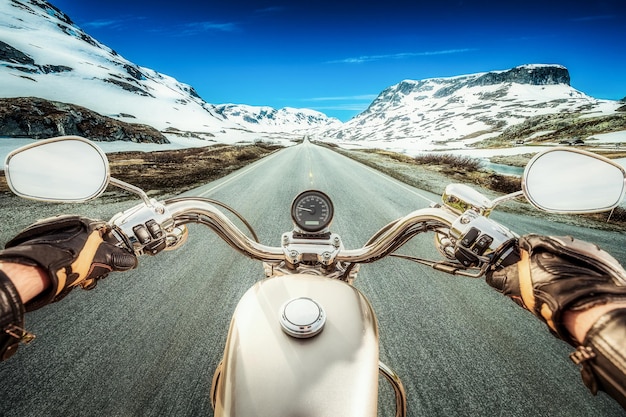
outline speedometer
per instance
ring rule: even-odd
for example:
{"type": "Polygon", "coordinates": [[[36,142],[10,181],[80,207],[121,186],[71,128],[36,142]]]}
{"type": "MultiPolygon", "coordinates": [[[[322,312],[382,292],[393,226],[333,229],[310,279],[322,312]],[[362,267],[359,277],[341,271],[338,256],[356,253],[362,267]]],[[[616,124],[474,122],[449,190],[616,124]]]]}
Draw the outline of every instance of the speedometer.
{"type": "Polygon", "coordinates": [[[292,218],[298,229],[303,232],[310,232],[314,233],[323,231],[329,227],[332,221],[334,212],[332,201],[325,193],[315,190],[309,190],[301,193],[293,200],[291,211],[292,218]]]}

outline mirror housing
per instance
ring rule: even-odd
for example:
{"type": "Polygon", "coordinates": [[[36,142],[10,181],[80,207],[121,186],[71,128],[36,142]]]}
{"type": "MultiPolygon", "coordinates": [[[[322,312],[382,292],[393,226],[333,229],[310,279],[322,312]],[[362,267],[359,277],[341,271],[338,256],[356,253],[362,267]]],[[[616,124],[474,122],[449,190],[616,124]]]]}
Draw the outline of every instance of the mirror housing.
{"type": "Polygon", "coordinates": [[[75,136],[63,136],[36,142],[13,151],[7,157],[5,163],[5,176],[10,189],[18,196],[25,198],[51,202],[83,202],[97,197],[103,193],[109,182],[110,176],[108,159],[103,151],[93,143],[81,137],[75,136]]]}
{"type": "Polygon", "coordinates": [[[525,196],[532,205],[544,211],[556,213],[588,213],[608,211],[620,204],[626,191],[626,172],[623,167],[600,155],[582,150],[565,148],[555,148],[536,155],[528,164],[525,169],[522,180],[522,188],[525,196]]]}

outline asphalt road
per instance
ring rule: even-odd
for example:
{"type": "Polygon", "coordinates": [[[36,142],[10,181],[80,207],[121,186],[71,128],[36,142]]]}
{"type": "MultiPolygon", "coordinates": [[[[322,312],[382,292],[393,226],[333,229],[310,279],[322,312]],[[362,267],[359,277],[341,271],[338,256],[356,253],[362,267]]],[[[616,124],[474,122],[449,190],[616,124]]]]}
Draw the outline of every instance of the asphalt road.
{"type": "MultiPolygon", "coordinates": [[[[208,394],[214,370],[221,357],[230,318],[240,296],[263,275],[261,265],[236,253],[204,227],[193,226],[187,244],[180,250],[142,258],[138,271],[110,276],[92,292],[75,291],[63,301],[27,315],[28,328],[39,338],[7,362],[0,363],[0,416],[190,416],[213,415],[208,394]]],[[[362,267],[356,284],[370,300],[379,318],[382,359],[400,375],[408,392],[410,416],[618,416],[626,413],[604,394],[594,397],[582,386],[577,368],[566,357],[571,348],[550,336],[542,324],[481,281],[449,276],[409,262],[391,258],[362,267]]],[[[346,247],[360,247],[374,232],[392,220],[426,205],[439,197],[406,186],[328,150],[306,144],[284,150],[220,180],[197,189],[194,193],[223,201],[240,211],[255,228],[262,242],[278,246],[281,233],[291,229],[289,206],[294,196],[306,188],[326,191],[334,200],[336,215],[332,230],[342,235],[346,247]]],[[[625,263],[624,234],[592,231],[546,222],[536,218],[498,214],[494,216],[518,232],[571,234],[600,243],[625,263]]],[[[419,236],[402,249],[423,257],[436,256],[431,235],[419,236]]],[[[381,415],[391,415],[389,391],[381,389],[381,415]]]]}

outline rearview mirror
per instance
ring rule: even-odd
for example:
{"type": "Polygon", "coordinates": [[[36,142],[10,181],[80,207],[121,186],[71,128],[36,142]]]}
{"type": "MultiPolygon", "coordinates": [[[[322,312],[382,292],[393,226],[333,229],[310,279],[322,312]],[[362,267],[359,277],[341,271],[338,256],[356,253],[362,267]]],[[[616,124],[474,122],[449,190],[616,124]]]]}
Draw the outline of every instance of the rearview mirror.
{"type": "Polygon", "coordinates": [[[109,180],[109,166],[107,158],[103,151],[86,139],[76,136],[64,136],[40,141],[15,150],[7,156],[5,164],[5,175],[10,189],[20,197],[53,202],[82,202],[99,196],[107,187],[109,180]]]}
{"type": "Polygon", "coordinates": [[[525,196],[531,204],[542,210],[557,213],[586,213],[608,211],[619,205],[623,198],[626,190],[626,172],[623,167],[602,156],[589,152],[579,150],[556,148],[535,156],[526,167],[523,175],[522,186],[525,196]]]}

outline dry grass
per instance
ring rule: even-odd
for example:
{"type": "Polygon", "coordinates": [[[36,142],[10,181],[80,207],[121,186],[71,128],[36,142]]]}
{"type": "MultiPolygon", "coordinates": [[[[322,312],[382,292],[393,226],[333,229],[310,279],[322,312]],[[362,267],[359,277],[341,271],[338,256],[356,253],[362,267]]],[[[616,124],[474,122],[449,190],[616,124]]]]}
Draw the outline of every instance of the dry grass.
{"type": "MultiPolygon", "coordinates": [[[[106,154],[110,163],[111,175],[118,179],[135,185],[147,192],[163,194],[182,192],[223,176],[269,154],[280,147],[263,143],[256,143],[252,145],[215,145],[209,147],[150,152],[123,152],[106,154]]],[[[4,174],[0,171],[0,192],[9,192],[4,174]]]]}
{"type": "Polygon", "coordinates": [[[209,147],[184,149],[171,151],[144,152],[128,152],[108,154],[110,162],[112,176],[119,179],[133,184],[147,191],[167,193],[172,192],[181,192],[221,177],[252,162],[261,158],[276,150],[278,147],[261,143],[251,145],[240,146],[228,145],[216,145],[209,147]]]}
{"type": "MultiPolygon", "coordinates": [[[[459,182],[472,186],[476,186],[479,191],[488,196],[487,189],[502,194],[508,194],[519,191],[521,187],[521,178],[513,176],[500,175],[493,172],[481,169],[474,170],[469,168],[476,166],[472,160],[465,163],[455,160],[449,161],[445,158],[424,159],[430,164],[419,164],[412,158],[407,162],[405,154],[396,158],[392,152],[373,149],[354,151],[350,151],[338,148],[332,148],[337,152],[349,157],[415,187],[441,195],[444,186],[452,182],[459,182]],[[454,165],[458,169],[450,169],[454,165]]],[[[612,212],[573,216],[554,215],[555,221],[571,222],[573,224],[604,230],[617,230],[622,231],[626,223],[626,209],[617,206],[612,212]]],[[[537,212],[528,209],[528,204],[513,202],[509,202],[499,210],[515,213],[532,214],[537,212]]],[[[547,218],[553,215],[541,212],[542,218],[547,218]]]]}
{"type": "Polygon", "coordinates": [[[479,171],[481,164],[480,160],[466,156],[447,154],[440,154],[428,153],[419,155],[414,158],[415,163],[423,165],[436,165],[443,166],[458,171],[479,171]]]}
{"type": "Polygon", "coordinates": [[[501,175],[481,168],[481,160],[467,156],[448,154],[422,154],[414,158],[414,163],[434,167],[440,172],[457,180],[482,186],[490,190],[506,194],[515,192],[521,189],[521,179],[513,176],[501,175]]]}

